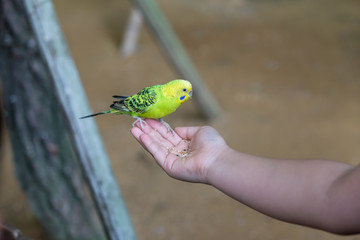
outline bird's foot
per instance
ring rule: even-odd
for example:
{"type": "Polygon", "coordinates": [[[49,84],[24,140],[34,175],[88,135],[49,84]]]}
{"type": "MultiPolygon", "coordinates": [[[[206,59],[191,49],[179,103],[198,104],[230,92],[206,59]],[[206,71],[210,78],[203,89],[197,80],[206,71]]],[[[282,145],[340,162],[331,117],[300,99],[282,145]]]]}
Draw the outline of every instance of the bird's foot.
{"type": "Polygon", "coordinates": [[[138,121],[140,124],[141,129],[143,130],[143,122],[146,126],[147,125],[146,120],[145,122],[142,118],[138,117],[133,117],[136,119],[132,124],[133,128],[135,126],[138,121]]]}
{"type": "Polygon", "coordinates": [[[168,132],[170,132],[174,135],[175,135],[175,131],[172,129],[170,125],[161,118],[159,119],[162,124],[167,128],[168,132]]]}

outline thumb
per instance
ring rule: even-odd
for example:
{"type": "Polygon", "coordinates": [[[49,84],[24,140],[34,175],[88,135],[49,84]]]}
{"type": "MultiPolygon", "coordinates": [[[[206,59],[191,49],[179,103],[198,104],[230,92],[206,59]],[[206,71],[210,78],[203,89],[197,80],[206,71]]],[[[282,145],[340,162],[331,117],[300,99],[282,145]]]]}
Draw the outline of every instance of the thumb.
{"type": "Polygon", "coordinates": [[[175,127],[175,132],[183,139],[189,140],[199,131],[200,127],[177,127],[176,129],[175,127]]]}

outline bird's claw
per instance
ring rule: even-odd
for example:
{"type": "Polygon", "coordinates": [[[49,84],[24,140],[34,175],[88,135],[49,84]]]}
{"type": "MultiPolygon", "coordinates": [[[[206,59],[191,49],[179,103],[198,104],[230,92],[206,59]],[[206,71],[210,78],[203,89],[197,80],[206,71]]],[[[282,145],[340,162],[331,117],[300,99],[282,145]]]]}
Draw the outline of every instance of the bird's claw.
{"type": "Polygon", "coordinates": [[[175,135],[175,131],[172,129],[170,125],[161,118],[159,119],[162,124],[167,128],[167,131],[172,133],[172,135],[175,135]]]}
{"type": "Polygon", "coordinates": [[[135,120],[132,125],[134,127],[138,121],[140,124],[141,129],[143,130],[143,122],[146,126],[147,125],[146,120],[145,122],[142,118],[138,117],[133,117],[137,120],[135,120]]]}

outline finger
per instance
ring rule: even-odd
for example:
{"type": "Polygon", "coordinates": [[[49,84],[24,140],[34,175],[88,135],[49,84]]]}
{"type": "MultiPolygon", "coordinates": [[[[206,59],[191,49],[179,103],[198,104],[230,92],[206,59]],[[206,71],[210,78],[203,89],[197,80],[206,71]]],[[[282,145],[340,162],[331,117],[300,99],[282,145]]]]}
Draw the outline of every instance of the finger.
{"type": "Polygon", "coordinates": [[[174,146],[178,144],[182,140],[176,133],[174,134],[167,129],[162,123],[156,120],[152,119],[146,119],[146,122],[154,129],[165,139],[166,139],[174,145],[174,146]]]}
{"type": "Polygon", "coordinates": [[[188,140],[192,139],[193,136],[199,131],[200,127],[177,127],[176,129],[175,127],[175,132],[177,133],[180,138],[188,140]]]}
{"type": "Polygon", "coordinates": [[[142,132],[141,129],[137,127],[132,127],[130,131],[131,133],[134,137],[140,144],[142,146],[145,148],[144,144],[141,142],[140,137],[143,133],[144,134],[143,130],[142,132]]]}
{"type": "Polygon", "coordinates": [[[159,165],[163,168],[164,168],[165,160],[168,154],[168,150],[162,146],[159,142],[153,141],[152,137],[148,135],[144,134],[143,133],[140,137],[140,140],[148,151],[155,159],[159,165]]]}
{"type": "Polygon", "coordinates": [[[136,127],[132,127],[130,131],[136,140],[140,142],[140,137],[143,133],[144,134],[142,130],[140,128],[136,127]]]}
{"type": "MultiPolygon", "coordinates": [[[[158,143],[167,149],[171,148],[175,145],[172,144],[172,142],[165,138],[155,129],[147,122],[147,124],[143,124],[142,130],[144,133],[145,134],[151,137],[151,140],[158,143]]],[[[153,121],[155,121],[154,119],[153,121]]]]}

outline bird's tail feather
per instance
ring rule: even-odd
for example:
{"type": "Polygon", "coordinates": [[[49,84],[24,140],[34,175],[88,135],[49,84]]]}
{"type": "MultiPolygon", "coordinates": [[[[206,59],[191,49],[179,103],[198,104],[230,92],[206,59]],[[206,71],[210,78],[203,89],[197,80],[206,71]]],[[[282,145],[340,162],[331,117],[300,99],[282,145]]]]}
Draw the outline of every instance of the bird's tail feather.
{"type": "Polygon", "coordinates": [[[110,113],[110,111],[103,111],[105,112],[101,112],[94,114],[89,115],[79,118],[82,119],[92,117],[103,114],[110,113]]]}
{"type": "Polygon", "coordinates": [[[123,100],[129,97],[130,96],[123,96],[113,95],[113,99],[114,98],[118,99],[123,100]]]}

